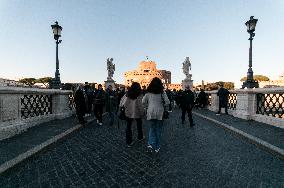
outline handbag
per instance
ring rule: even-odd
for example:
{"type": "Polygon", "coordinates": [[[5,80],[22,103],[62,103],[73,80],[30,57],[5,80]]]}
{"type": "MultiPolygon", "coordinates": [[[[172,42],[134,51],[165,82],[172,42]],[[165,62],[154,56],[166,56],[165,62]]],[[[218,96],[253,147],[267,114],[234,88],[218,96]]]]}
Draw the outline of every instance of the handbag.
{"type": "Polygon", "coordinates": [[[125,114],[125,107],[121,107],[118,115],[118,118],[122,120],[126,120],[127,118],[125,114]]]}
{"type": "Polygon", "coordinates": [[[164,97],[163,98],[163,93],[161,93],[162,102],[164,106],[163,119],[168,119],[169,117],[169,113],[166,109],[164,97]]]}

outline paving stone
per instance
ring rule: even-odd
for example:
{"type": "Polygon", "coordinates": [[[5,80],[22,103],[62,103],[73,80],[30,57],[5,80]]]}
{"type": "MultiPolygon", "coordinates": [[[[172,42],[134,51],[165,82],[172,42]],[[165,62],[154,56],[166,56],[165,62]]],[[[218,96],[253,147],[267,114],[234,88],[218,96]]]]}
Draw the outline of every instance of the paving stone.
{"type": "MultiPolygon", "coordinates": [[[[202,118],[194,115],[195,127],[190,127],[186,124],[182,125],[179,119],[181,113],[179,109],[171,113],[171,118],[165,121],[162,134],[161,149],[159,153],[146,154],[146,143],[136,142],[130,149],[125,146],[125,125],[120,125],[120,130],[116,126],[110,127],[106,123],[100,127],[92,123],[69,136],[65,139],[14,168],[0,175],[0,187],[27,187],[35,185],[42,187],[153,187],[250,187],[284,187],[284,161],[228,133],[221,128],[202,118]]],[[[149,126],[147,121],[143,120],[145,137],[149,126]]],[[[134,123],[133,127],[134,139],[137,139],[136,126],[134,123]]],[[[107,115],[103,120],[107,123],[107,115]]]]}

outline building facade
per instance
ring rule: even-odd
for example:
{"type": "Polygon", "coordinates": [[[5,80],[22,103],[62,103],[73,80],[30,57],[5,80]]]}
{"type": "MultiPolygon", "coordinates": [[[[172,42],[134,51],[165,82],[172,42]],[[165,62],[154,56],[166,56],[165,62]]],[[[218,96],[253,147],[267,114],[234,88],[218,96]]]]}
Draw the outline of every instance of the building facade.
{"type": "Polygon", "coordinates": [[[181,84],[171,84],[171,72],[166,70],[158,70],[154,61],[147,60],[139,63],[138,69],[132,71],[128,71],[124,73],[125,82],[125,86],[131,86],[132,82],[137,82],[142,86],[146,86],[147,88],[153,78],[156,77],[160,78],[164,84],[164,85],[170,89],[179,89],[181,88],[181,84]]]}
{"type": "Polygon", "coordinates": [[[259,87],[261,88],[265,88],[280,87],[284,87],[284,73],[283,71],[282,75],[279,76],[279,79],[276,80],[264,81],[259,82],[259,87]]]}

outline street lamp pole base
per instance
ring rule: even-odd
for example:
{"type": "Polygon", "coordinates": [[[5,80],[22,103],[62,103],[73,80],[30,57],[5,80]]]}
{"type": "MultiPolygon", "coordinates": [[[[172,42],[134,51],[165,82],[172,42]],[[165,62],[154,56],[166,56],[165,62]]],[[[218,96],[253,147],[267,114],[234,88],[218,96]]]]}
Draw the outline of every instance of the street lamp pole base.
{"type": "Polygon", "coordinates": [[[257,81],[255,80],[245,80],[247,81],[243,82],[242,89],[247,88],[259,88],[259,85],[257,81]]]}
{"type": "Polygon", "coordinates": [[[60,79],[53,78],[49,84],[49,88],[52,89],[60,89],[61,87],[61,83],[60,79]]]}

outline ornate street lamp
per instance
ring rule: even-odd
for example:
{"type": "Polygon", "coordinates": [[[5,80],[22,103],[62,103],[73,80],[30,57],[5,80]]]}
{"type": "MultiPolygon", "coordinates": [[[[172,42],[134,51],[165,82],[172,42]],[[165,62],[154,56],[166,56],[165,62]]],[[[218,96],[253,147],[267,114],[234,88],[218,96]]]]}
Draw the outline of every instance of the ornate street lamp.
{"type": "Polygon", "coordinates": [[[59,89],[61,88],[61,83],[59,70],[59,66],[58,51],[58,44],[61,43],[62,40],[59,40],[59,39],[61,36],[62,27],[59,25],[58,24],[57,20],[54,25],[51,25],[53,31],[54,37],[54,38],[56,41],[56,67],[55,78],[52,79],[50,86],[50,88],[59,89]]]}
{"type": "Polygon", "coordinates": [[[248,20],[245,24],[247,27],[247,31],[250,35],[250,38],[247,40],[250,40],[249,57],[249,68],[247,74],[247,80],[243,83],[242,88],[246,88],[244,87],[251,88],[258,88],[259,86],[258,82],[257,81],[253,79],[252,61],[252,42],[253,38],[255,35],[254,31],[255,31],[256,24],[258,20],[259,19],[254,19],[254,16],[251,16],[249,22],[248,20]]]}

